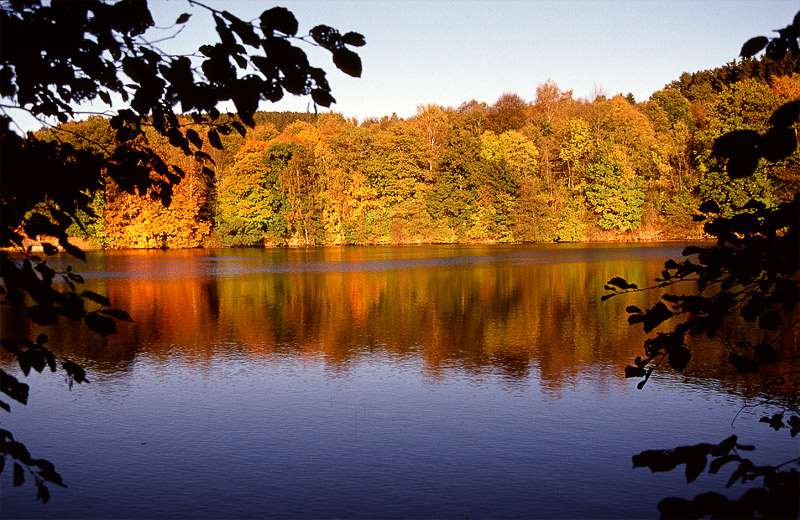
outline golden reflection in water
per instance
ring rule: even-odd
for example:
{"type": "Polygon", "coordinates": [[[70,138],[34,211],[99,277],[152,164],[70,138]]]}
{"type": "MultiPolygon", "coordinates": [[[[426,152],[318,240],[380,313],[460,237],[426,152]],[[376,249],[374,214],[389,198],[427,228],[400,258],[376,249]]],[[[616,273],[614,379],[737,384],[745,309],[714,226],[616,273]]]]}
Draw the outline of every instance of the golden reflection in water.
{"type": "MultiPolygon", "coordinates": [[[[372,352],[421,359],[429,376],[435,378],[454,366],[474,373],[493,369],[514,380],[536,372],[543,386],[554,390],[601,369],[603,384],[624,380],[624,367],[642,352],[643,333],[626,323],[625,306],[652,304],[661,293],[631,295],[600,302],[605,282],[617,275],[642,286],[660,274],[664,256],[636,254],[637,248],[609,248],[587,260],[579,248],[517,248],[498,249],[330,247],[305,250],[246,250],[108,253],[95,255],[98,269],[114,275],[89,279],[86,287],[109,296],[116,307],[128,310],[135,322],[120,324],[118,334],[104,340],[77,326],[47,327],[52,344],[65,347],[63,355],[91,363],[95,370],[119,372],[143,353],[161,360],[179,358],[210,362],[222,356],[265,358],[275,354],[305,357],[339,369],[372,352]]],[[[727,352],[715,346],[697,350],[689,373],[732,382],[735,378],[727,362],[727,352]]],[[[22,318],[6,311],[3,321],[4,334],[30,337],[39,332],[22,318]]],[[[787,336],[787,348],[799,348],[796,334],[787,336]]]]}

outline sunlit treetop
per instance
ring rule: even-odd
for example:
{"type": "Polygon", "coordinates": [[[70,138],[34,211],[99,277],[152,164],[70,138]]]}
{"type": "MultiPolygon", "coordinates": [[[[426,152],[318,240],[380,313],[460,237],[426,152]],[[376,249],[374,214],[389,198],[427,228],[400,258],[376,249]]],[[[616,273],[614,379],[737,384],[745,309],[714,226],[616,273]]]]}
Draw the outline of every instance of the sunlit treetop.
{"type": "Polygon", "coordinates": [[[15,178],[14,183],[3,183],[2,244],[20,243],[22,236],[16,231],[24,224],[28,235],[42,233],[63,237],[62,245],[68,248],[63,230],[70,222],[75,209],[86,205],[85,194],[97,188],[103,171],[125,191],[151,195],[169,204],[173,187],[185,174],[178,166],[167,163],[150,148],[143,129],[150,126],[172,144],[204,165],[212,160],[202,149],[205,141],[221,149],[220,135],[236,131],[243,135],[261,101],[278,101],[285,93],[310,96],[315,104],[328,107],[335,101],[323,69],[311,65],[302,47],[317,46],[330,52],[335,66],[353,77],[361,76],[361,59],[351,48],[365,45],[364,36],[354,32],[343,33],[324,24],[312,28],[307,35],[298,35],[299,23],[291,12],[280,6],[266,10],[257,18],[246,22],[227,11],[219,11],[194,0],[188,0],[186,5],[214,18],[216,37],[189,55],[166,54],[158,45],[178,36],[192,16],[185,12],[169,25],[156,25],[146,2],[131,0],[115,2],[97,0],[52,2],[0,0],[0,108],[4,179],[15,178]],[[85,113],[88,105],[91,113],[107,116],[115,135],[115,147],[96,157],[85,152],[78,162],[76,149],[65,143],[24,139],[12,132],[21,128],[14,118],[23,112],[43,122],[54,119],[63,123],[85,113]],[[56,202],[46,219],[23,219],[34,206],[55,196],[56,202]],[[219,104],[232,102],[238,117],[220,120],[219,104]],[[65,169],[80,162],[83,173],[79,175],[65,169]],[[204,123],[203,136],[189,124],[204,123]],[[34,171],[42,177],[15,174],[34,171]]]}

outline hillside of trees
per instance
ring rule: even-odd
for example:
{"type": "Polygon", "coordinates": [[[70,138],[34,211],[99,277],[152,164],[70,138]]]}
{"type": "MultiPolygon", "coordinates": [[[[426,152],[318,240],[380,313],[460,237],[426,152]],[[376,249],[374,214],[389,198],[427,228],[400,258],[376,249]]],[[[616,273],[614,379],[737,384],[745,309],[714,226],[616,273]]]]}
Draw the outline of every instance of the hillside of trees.
{"type": "MultiPolygon", "coordinates": [[[[108,177],[102,190],[92,194],[94,216],[87,216],[68,233],[101,248],[168,248],[351,244],[510,242],[559,242],[704,239],[702,223],[692,220],[704,200],[715,200],[728,216],[755,198],[770,207],[793,198],[800,185],[799,152],[776,164],[763,161],[753,176],[730,181],[720,160],[712,155],[712,144],[721,134],[742,128],[765,132],[770,114],[783,103],[800,97],[800,59],[788,56],[779,62],[747,58],[713,70],[684,75],[640,103],[632,95],[578,99],[549,80],[537,87],[535,100],[528,101],[513,93],[504,94],[492,105],[469,100],[456,108],[424,104],[409,120],[390,116],[358,122],[334,113],[256,113],[254,128],[231,131],[205,143],[203,150],[214,162],[210,168],[175,147],[154,130],[146,135],[165,160],[178,165],[185,175],[173,189],[172,203],[167,207],[149,193],[130,194],[108,177]]],[[[67,140],[77,148],[114,150],[114,132],[106,118],[94,117],[38,132],[38,138],[67,140]]],[[[186,118],[183,123],[205,136],[208,130],[186,118]]]]}

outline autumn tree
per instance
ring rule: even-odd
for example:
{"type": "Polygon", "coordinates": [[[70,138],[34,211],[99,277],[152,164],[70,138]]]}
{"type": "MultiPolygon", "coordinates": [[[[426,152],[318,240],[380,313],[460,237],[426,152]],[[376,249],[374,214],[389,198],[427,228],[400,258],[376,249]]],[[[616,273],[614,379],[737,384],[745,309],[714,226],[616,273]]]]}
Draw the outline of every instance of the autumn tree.
{"type": "MultiPolygon", "coordinates": [[[[0,196],[0,269],[2,303],[24,310],[31,322],[47,326],[63,318],[79,321],[102,336],[115,333],[117,319],[131,319],[104,296],[79,289],[82,278],[70,268],[58,273],[44,259],[24,249],[12,254],[5,247],[22,247],[29,236],[48,235],[57,238],[59,246],[80,260],[86,255],[68,240],[67,229],[92,211],[93,194],[104,188],[104,178],[114,181],[121,191],[134,196],[147,196],[169,207],[187,173],[183,166],[171,164],[152,147],[155,134],[198,163],[204,173],[214,159],[202,149],[205,143],[221,149],[221,135],[254,126],[254,116],[261,101],[278,101],[285,93],[309,96],[317,105],[328,106],[334,102],[324,71],[311,65],[300,45],[311,44],[330,51],[334,65],[353,77],[361,74],[361,59],[349,48],[364,45],[364,36],[321,25],[298,37],[299,24],[290,11],[279,7],[267,10],[255,21],[244,21],[228,11],[215,10],[195,0],[187,3],[213,18],[218,42],[201,45],[196,51],[185,55],[166,54],[157,46],[161,36],[145,1],[28,2],[11,0],[0,2],[0,150],[3,174],[0,196]],[[21,135],[20,113],[45,123],[51,118],[65,124],[87,106],[102,107],[114,132],[114,143],[101,151],[92,147],[78,147],[63,139],[42,139],[35,135],[21,135]],[[220,122],[219,105],[228,101],[236,108],[237,118],[220,122]],[[179,113],[187,114],[194,124],[208,124],[203,135],[180,120],[179,113]]],[[[15,356],[23,373],[63,370],[72,383],[87,380],[82,368],[70,360],[57,361],[54,347],[46,347],[48,339],[43,333],[34,340],[3,338],[0,346],[15,356]]],[[[0,430],[0,460],[12,462],[15,485],[21,485],[27,475],[35,481],[41,501],[49,498],[48,484],[62,485],[62,479],[48,460],[33,458],[25,447],[6,430],[0,430]]],[[[0,371],[0,391],[12,400],[26,404],[29,386],[5,371],[0,371]]],[[[183,13],[171,26],[167,21],[166,37],[175,36],[191,17],[183,13]]],[[[43,244],[45,256],[56,253],[56,246],[43,244]]],[[[0,400],[0,407],[10,412],[10,404],[0,400]]]]}

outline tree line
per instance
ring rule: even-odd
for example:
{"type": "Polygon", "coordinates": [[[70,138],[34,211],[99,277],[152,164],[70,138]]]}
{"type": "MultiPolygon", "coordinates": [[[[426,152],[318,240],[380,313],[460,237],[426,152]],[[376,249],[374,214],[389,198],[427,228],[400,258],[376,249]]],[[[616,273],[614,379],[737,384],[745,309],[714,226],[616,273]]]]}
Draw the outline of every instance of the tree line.
{"type": "MultiPolygon", "coordinates": [[[[711,148],[716,139],[729,131],[745,129],[765,132],[771,112],[784,103],[800,97],[799,60],[791,55],[779,61],[744,59],[713,70],[684,75],[639,104],[632,95],[578,99],[549,80],[536,88],[536,98],[530,102],[513,93],[504,94],[492,105],[469,100],[456,108],[422,104],[408,120],[393,115],[359,121],[334,113],[255,112],[253,127],[241,132],[213,133],[213,127],[182,117],[180,122],[198,135],[209,135],[201,150],[213,161],[200,161],[145,124],[145,138],[165,162],[179,166],[186,174],[173,188],[172,203],[166,207],[149,191],[131,192],[106,175],[102,188],[91,193],[93,216],[87,215],[68,232],[103,248],[167,248],[350,244],[509,242],[576,242],[601,240],[704,239],[702,225],[693,219],[704,200],[716,200],[725,216],[734,214],[753,198],[770,207],[791,199],[798,190],[798,153],[774,164],[763,161],[751,177],[731,180],[711,148]]],[[[107,119],[97,116],[41,131],[37,137],[61,141],[99,153],[116,148],[115,132],[107,119]]],[[[236,116],[222,114],[221,121],[236,123],[236,116]]]]}

